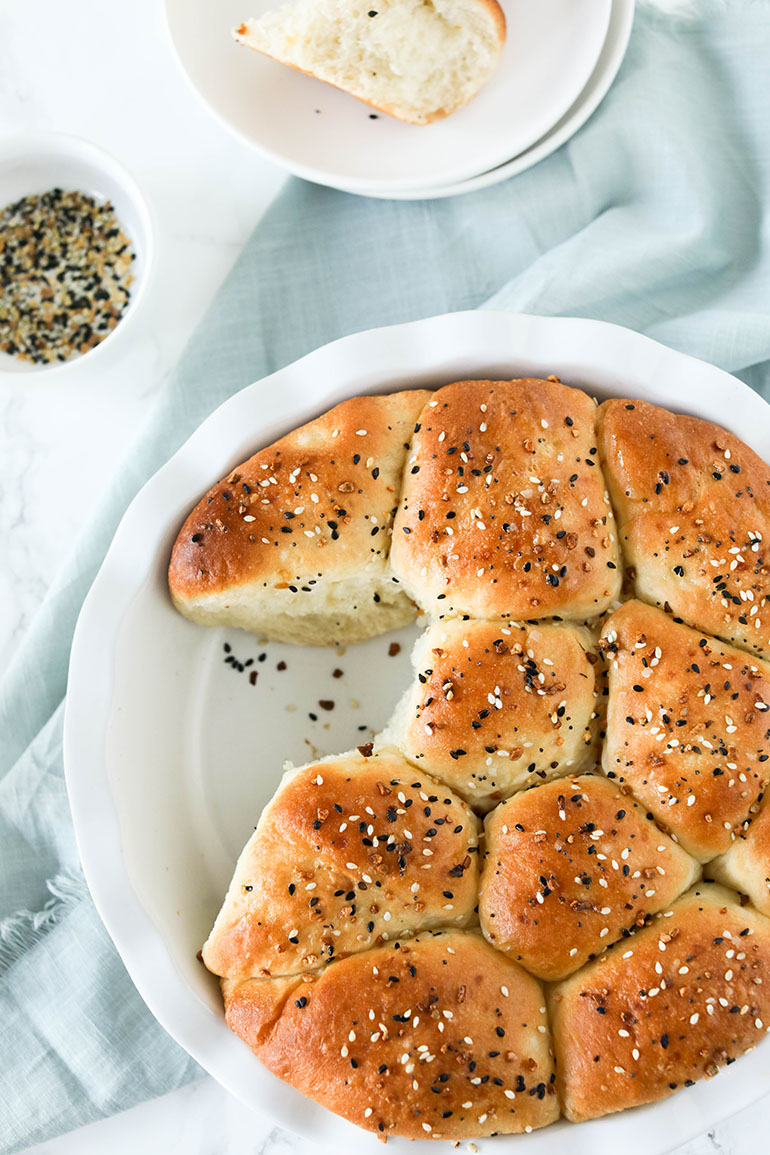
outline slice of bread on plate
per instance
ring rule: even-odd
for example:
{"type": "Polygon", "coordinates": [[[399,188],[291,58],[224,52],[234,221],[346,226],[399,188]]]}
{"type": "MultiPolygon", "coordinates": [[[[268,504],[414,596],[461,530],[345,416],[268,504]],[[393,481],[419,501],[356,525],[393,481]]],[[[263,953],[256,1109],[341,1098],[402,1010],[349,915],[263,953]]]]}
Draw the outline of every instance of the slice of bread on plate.
{"type": "Polygon", "coordinates": [[[406,122],[423,125],[442,118],[468,103],[488,80],[499,61],[505,38],[505,16],[496,0],[297,0],[246,22],[233,31],[236,41],[345,91],[373,107],[406,122]]]}

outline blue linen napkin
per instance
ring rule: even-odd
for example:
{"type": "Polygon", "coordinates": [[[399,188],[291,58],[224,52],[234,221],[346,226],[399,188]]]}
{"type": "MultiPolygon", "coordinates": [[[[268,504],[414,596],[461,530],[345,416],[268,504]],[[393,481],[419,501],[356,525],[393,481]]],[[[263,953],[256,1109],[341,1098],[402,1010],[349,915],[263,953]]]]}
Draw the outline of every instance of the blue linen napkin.
{"type": "Polygon", "coordinates": [[[124,509],[142,483],[167,459],[208,413],[233,392],[329,340],[364,328],[474,307],[593,317],[627,325],[736,373],[770,397],[770,7],[764,2],[706,0],[674,19],[644,5],[639,10],[628,56],[606,101],[577,136],[544,163],[504,184],[450,201],[375,202],[292,180],[256,230],[173,375],[144,434],[112,482],[98,516],[79,542],[0,686],[0,1121],[0,1152],[11,1152],[180,1085],[201,1071],[158,1026],[133,988],[95,912],[80,872],[63,782],[61,732],[68,652],[77,613],[124,509]]]}

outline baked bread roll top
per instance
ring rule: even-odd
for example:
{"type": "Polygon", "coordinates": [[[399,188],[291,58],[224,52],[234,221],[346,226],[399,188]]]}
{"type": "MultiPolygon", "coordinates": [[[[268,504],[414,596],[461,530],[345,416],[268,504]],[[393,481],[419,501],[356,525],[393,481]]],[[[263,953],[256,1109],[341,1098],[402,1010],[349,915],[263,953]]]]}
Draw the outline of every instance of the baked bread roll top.
{"type": "Polygon", "coordinates": [[[271,1071],[329,1109],[386,1139],[390,1133],[412,1138],[462,1138],[523,1131],[547,1125],[559,1116],[543,991],[535,979],[488,946],[476,933],[431,933],[335,963],[319,973],[286,979],[223,983],[227,1022],[271,1071]]]}
{"type": "Polygon", "coordinates": [[[620,591],[619,557],[613,516],[599,464],[594,425],[595,405],[585,393],[551,380],[524,379],[511,381],[461,381],[440,388],[421,412],[408,461],[403,495],[396,518],[392,556],[393,570],[419,605],[434,616],[451,617],[466,614],[474,618],[529,620],[555,615],[581,621],[603,612],[620,591]]]}
{"type": "Polygon", "coordinates": [[[670,609],[693,626],[766,656],[770,642],[770,613],[767,608],[770,529],[770,467],[740,440],[711,422],[670,412],[645,402],[615,399],[605,402],[599,409],[599,445],[627,561],[633,570],[635,591],[641,599],[670,609]]]}
{"type": "Polygon", "coordinates": [[[560,980],[670,903],[699,877],[698,865],[650,820],[625,789],[597,774],[566,778],[519,794],[501,805],[485,820],[486,850],[482,872],[479,911],[482,930],[489,941],[543,980],[560,980]]]}
{"type": "Polygon", "coordinates": [[[705,862],[727,849],[760,794],[770,774],[770,665],[677,622],[660,610],[632,600],[607,619],[600,644],[609,662],[609,704],[602,764],[606,773],[627,786],[694,856],[705,862]]]}
{"type": "Polygon", "coordinates": [[[745,894],[761,913],[770,917],[770,808],[766,797],[763,805],[756,804],[752,809],[752,815],[743,825],[740,833],[731,844],[726,853],[708,864],[705,870],[706,875],[745,894]]]}
{"type": "Polygon", "coordinates": [[[476,917],[479,821],[460,798],[392,752],[370,753],[370,745],[360,752],[334,757],[287,773],[242,854],[221,911],[203,951],[203,961],[214,974],[236,978],[278,976],[316,968],[326,962],[369,949],[387,940],[440,926],[466,926],[476,917]]]}
{"type": "Polygon", "coordinates": [[[454,620],[435,624],[418,639],[414,651],[415,680],[399,705],[383,739],[397,745],[408,759],[442,779],[479,811],[487,811],[501,799],[526,786],[593,765],[595,754],[595,643],[587,630],[563,625],[523,625],[511,623],[454,620]]]}
{"type": "Polygon", "coordinates": [[[650,925],[550,991],[549,1004],[563,1109],[568,1119],[578,1122],[660,1099],[695,1080],[717,1074],[719,1068],[762,1040],[770,1027],[770,922],[750,908],[742,908],[735,893],[715,885],[702,885],[689,892],[650,925]]]}
{"type": "Polygon", "coordinates": [[[348,400],[254,455],[210,490],[186,519],[173,548],[168,582],[175,607],[200,624],[240,626],[267,638],[309,644],[356,641],[407,623],[415,612],[388,569],[393,514],[398,503],[406,454],[415,421],[429,394],[422,390],[379,396],[361,396],[348,400]]]}

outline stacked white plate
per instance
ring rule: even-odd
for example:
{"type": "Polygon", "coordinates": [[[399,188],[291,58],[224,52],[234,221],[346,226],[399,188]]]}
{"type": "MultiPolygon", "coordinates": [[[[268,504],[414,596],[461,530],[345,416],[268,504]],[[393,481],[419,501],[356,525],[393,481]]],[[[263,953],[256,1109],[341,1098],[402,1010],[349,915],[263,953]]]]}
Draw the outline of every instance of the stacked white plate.
{"type": "Polygon", "coordinates": [[[489,83],[469,105],[442,121],[420,128],[377,113],[345,93],[233,43],[231,27],[278,4],[271,0],[166,0],[168,27],[180,63],[199,96],[239,138],[299,176],[344,191],[393,200],[446,197],[494,184],[535,164],[564,143],[593,113],[615,78],[628,44],[635,0],[500,0],[508,22],[506,42],[501,62],[489,83]]]}

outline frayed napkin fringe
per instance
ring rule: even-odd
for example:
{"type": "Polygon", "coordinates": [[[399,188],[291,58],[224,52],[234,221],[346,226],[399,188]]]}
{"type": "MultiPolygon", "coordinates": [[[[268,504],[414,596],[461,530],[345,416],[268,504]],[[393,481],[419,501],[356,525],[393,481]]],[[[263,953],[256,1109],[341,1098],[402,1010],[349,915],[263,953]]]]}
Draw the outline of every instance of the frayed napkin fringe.
{"type": "Polygon", "coordinates": [[[61,873],[45,883],[51,896],[40,911],[22,910],[0,921],[0,973],[4,972],[42,940],[88,892],[83,876],[61,873]]]}

